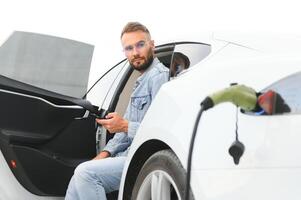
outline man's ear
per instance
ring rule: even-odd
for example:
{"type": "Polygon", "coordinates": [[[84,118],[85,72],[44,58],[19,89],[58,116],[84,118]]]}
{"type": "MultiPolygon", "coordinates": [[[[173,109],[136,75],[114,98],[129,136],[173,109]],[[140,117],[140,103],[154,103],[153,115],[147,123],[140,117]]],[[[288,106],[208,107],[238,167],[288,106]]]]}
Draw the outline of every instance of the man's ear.
{"type": "Polygon", "coordinates": [[[155,49],[155,47],[154,40],[151,40],[150,43],[153,50],[155,49]]]}

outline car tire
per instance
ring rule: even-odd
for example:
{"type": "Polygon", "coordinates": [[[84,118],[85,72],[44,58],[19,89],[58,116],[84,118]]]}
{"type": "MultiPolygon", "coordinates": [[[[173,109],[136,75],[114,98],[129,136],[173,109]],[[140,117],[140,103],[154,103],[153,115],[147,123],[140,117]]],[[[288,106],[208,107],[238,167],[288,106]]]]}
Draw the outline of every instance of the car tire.
{"type": "MultiPolygon", "coordinates": [[[[170,150],[163,150],[156,153],[149,158],[145,163],[139,173],[132,191],[132,200],[162,199],[166,200],[170,199],[173,200],[180,199],[184,200],[186,176],[186,172],[180,162],[176,155],[170,150]]],[[[190,190],[190,200],[194,199],[192,194],[190,190]]]]}

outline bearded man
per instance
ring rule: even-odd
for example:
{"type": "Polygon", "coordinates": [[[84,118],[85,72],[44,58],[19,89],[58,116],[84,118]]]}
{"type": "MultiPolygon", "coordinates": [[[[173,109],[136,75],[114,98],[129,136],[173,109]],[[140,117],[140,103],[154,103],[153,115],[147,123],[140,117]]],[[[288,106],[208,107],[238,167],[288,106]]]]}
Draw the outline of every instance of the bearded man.
{"type": "Polygon", "coordinates": [[[106,194],[119,189],[120,182],[124,165],[128,151],[138,128],[145,114],[162,84],[168,81],[169,71],[154,55],[154,42],[151,38],[149,30],[143,25],[137,22],[129,22],[122,31],[121,36],[121,43],[126,57],[133,68],[141,73],[136,82],[126,111],[123,117],[116,112],[107,114],[106,119],[96,119],[96,122],[105,128],[111,133],[116,133],[113,138],[109,141],[105,147],[93,160],[82,163],[76,168],[70,182],[67,190],[65,199],[70,200],[84,199],[87,200],[106,200],[106,194]]]}

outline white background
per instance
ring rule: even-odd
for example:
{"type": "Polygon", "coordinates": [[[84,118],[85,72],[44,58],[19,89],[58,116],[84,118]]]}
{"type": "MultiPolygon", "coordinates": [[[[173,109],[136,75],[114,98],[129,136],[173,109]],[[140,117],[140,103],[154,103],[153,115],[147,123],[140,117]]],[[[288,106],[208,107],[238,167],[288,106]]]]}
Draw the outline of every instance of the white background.
{"type": "Polygon", "coordinates": [[[77,40],[95,45],[94,57],[93,57],[90,82],[95,80],[107,69],[122,59],[123,55],[120,44],[120,32],[124,25],[129,21],[138,21],[146,25],[150,30],[157,44],[168,41],[170,37],[176,38],[176,37],[202,31],[205,32],[229,30],[239,32],[264,32],[301,34],[301,28],[300,22],[301,18],[301,7],[299,1],[285,0],[280,1],[274,0],[194,0],[120,0],[31,0],[0,0],[0,44],[4,40],[15,30],[34,32],[52,35],[77,40]]]}

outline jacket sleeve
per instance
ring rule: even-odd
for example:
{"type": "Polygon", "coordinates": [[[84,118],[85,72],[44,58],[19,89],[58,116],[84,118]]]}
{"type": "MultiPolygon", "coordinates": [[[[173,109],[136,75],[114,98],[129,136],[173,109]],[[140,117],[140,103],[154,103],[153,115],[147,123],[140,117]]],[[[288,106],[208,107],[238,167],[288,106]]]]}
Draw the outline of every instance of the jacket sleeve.
{"type": "Polygon", "coordinates": [[[103,151],[107,151],[112,155],[110,156],[114,156],[116,153],[121,152],[127,149],[130,144],[129,140],[128,139],[127,134],[123,132],[117,132],[111,140],[109,140],[109,141],[104,148],[103,151]]]}
{"type": "MultiPolygon", "coordinates": [[[[130,142],[128,139],[127,133],[123,132],[117,132],[119,133],[115,133],[114,137],[108,141],[108,142],[104,148],[103,151],[107,151],[110,152],[111,156],[114,156],[115,154],[125,150],[129,145],[130,147],[130,142]]],[[[124,118],[127,119],[129,114],[130,105],[129,104],[124,115],[124,118]]]]}

